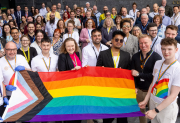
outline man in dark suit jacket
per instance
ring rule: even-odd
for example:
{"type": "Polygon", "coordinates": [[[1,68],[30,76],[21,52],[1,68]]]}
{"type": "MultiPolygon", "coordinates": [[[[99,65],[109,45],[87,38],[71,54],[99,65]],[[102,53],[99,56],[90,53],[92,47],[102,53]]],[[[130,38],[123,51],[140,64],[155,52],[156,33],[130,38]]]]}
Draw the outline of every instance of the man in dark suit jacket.
{"type": "Polygon", "coordinates": [[[153,21],[153,18],[149,16],[149,14],[147,13],[147,9],[146,8],[142,8],[141,10],[141,14],[139,18],[136,19],[135,26],[137,24],[141,24],[141,16],[142,14],[146,14],[148,15],[148,21],[150,23],[154,22],[153,21]]]}
{"type": "Polygon", "coordinates": [[[17,10],[14,14],[16,18],[16,22],[17,22],[19,29],[20,27],[21,21],[22,23],[21,17],[24,16],[24,11],[22,11],[20,6],[18,5],[16,9],[17,10]]]}
{"type": "MultiPolygon", "coordinates": [[[[101,51],[97,60],[97,62],[96,66],[100,66],[116,68],[129,69],[130,69],[130,54],[127,52],[121,50],[119,49],[123,46],[123,42],[126,35],[121,31],[114,31],[112,35],[113,35],[112,42],[112,47],[110,49],[103,51],[101,51]]],[[[127,118],[117,118],[117,123],[128,123],[127,118]]],[[[103,123],[113,123],[111,122],[115,119],[114,118],[110,118],[108,119],[103,119],[103,123]]]]}
{"type": "Polygon", "coordinates": [[[141,17],[141,23],[136,25],[137,26],[141,29],[142,34],[147,34],[147,27],[149,23],[148,20],[148,15],[146,14],[142,14],[141,17]]]}
{"type": "Polygon", "coordinates": [[[28,15],[29,16],[33,17],[31,16],[33,16],[31,12],[29,10],[28,12],[28,7],[26,5],[24,8],[24,14],[27,20],[28,15]]]}

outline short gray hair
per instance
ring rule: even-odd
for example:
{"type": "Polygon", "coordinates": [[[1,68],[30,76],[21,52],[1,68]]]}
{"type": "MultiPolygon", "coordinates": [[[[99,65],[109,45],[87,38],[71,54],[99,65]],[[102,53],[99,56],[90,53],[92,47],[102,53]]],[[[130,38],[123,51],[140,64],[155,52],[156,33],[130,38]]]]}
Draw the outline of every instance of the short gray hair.
{"type": "Polygon", "coordinates": [[[141,17],[143,16],[147,16],[148,19],[148,15],[146,14],[142,14],[141,17]]]}
{"type": "Polygon", "coordinates": [[[165,11],[165,7],[163,6],[161,6],[157,9],[160,10],[158,9],[163,8],[165,11]]]}

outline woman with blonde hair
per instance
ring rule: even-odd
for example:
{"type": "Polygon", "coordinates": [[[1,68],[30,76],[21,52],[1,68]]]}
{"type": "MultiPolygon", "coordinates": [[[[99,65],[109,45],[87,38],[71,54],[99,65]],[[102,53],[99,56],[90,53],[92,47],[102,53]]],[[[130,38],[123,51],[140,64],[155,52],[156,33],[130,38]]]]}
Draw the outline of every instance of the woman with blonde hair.
{"type": "Polygon", "coordinates": [[[111,47],[112,43],[111,45],[112,34],[113,32],[117,30],[117,29],[112,18],[111,17],[107,17],[104,22],[103,25],[102,29],[101,27],[102,37],[102,43],[107,46],[110,47],[111,47]]]}
{"type": "Polygon", "coordinates": [[[6,12],[5,14],[3,11],[2,16],[3,24],[8,23],[6,12]]]}
{"type": "Polygon", "coordinates": [[[137,38],[141,35],[142,35],[141,29],[137,26],[134,26],[132,29],[132,35],[136,36],[137,38]]]}
{"type": "Polygon", "coordinates": [[[116,7],[113,7],[111,11],[112,11],[113,19],[115,19],[117,15],[117,11],[116,7]]]}

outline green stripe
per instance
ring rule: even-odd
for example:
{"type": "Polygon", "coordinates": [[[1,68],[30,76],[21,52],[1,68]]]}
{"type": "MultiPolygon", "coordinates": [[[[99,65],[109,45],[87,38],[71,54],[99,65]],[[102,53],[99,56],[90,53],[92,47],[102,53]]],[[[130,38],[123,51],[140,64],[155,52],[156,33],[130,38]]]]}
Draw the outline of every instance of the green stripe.
{"type": "Polygon", "coordinates": [[[69,106],[78,105],[95,106],[102,106],[109,107],[113,106],[111,107],[120,106],[127,106],[134,105],[138,104],[136,100],[136,99],[132,98],[134,99],[126,98],[109,98],[103,97],[87,96],[71,96],[67,97],[64,97],[54,98],[51,102],[46,105],[46,107],[52,107],[69,106]]]}
{"type": "Polygon", "coordinates": [[[158,97],[162,95],[163,93],[168,92],[168,88],[166,89],[165,89],[159,92],[156,96],[158,97]]]}

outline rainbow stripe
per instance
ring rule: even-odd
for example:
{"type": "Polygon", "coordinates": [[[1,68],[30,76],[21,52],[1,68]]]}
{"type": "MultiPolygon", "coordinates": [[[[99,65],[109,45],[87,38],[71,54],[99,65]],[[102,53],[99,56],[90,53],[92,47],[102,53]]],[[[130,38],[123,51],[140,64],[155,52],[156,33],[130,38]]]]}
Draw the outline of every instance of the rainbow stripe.
{"type": "MultiPolygon", "coordinates": [[[[53,72],[41,72],[37,73],[26,71],[18,73],[17,81],[14,83],[19,83],[18,86],[21,91],[28,99],[24,98],[22,102],[14,106],[10,106],[4,121],[25,121],[34,122],[55,121],[78,120],[108,118],[127,117],[131,117],[144,116],[140,111],[136,98],[134,79],[132,75],[130,70],[96,67],[86,67],[77,71],[53,72]],[[24,87],[26,91],[22,91],[24,87]]],[[[16,97],[11,98],[16,100],[16,97]]],[[[10,100],[11,103],[15,100],[10,100]]],[[[14,94],[14,95],[18,96],[18,94],[14,94]]]]}
{"type": "Polygon", "coordinates": [[[166,99],[168,95],[168,87],[169,79],[165,79],[167,78],[160,80],[157,85],[156,83],[152,88],[151,92],[153,95],[153,91],[155,87],[157,90],[155,97],[156,96],[160,98],[166,99]]]}

